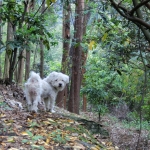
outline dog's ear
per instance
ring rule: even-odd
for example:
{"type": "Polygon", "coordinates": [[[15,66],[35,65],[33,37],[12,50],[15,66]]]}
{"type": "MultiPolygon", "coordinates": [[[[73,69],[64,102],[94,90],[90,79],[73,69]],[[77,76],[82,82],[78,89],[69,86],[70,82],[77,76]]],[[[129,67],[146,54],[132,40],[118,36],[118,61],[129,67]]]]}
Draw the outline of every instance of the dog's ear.
{"type": "Polygon", "coordinates": [[[48,82],[52,82],[55,78],[57,75],[58,77],[58,73],[57,72],[53,72],[49,74],[47,78],[48,82]]]}
{"type": "Polygon", "coordinates": [[[66,84],[70,83],[69,82],[69,76],[64,74],[63,77],[66,84]]]}

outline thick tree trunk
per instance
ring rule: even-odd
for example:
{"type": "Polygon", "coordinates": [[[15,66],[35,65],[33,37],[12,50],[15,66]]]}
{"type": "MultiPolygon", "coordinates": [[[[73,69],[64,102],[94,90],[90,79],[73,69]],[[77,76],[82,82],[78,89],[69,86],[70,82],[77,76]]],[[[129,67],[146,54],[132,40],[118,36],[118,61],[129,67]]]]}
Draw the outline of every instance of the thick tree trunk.
{"type": "Polygon", "coordinates": [[[79,110],[80,96],[81,76],[81,59],[82,49],[81,44],[83,36],[83,16],[84,4],[84,0],[76,0],[75,5],[76,3],[76,12],[75,23],[74,30],[75,30],[74,34],[74,38],[76,41],[76,47],[75,45],[73,49],[72,62],[72,66],[71,70],[72,70],[71,80],[70,95],[68,105],[69,105],[68,110],[77,114],[79,114],[79,110]]]}
{"type": "MultiPolygon", "coordinates": [[[[68,1],[64,3],[63,6],[63,33],[62,33],[64,41],[63,42],[63,51],[61,71],[62,72],[66,74],[67,74],[68,70],[67,71],[68,65],[68,55],[70,47],[70,4],[68,0],[66,0],[68,1]]],[[[67,92],[67,88],[64,89],[64,90],[58,93],[56,101],[57,106],[64,108],[66,108],[67,94],[66,96],[67,92]]]]}

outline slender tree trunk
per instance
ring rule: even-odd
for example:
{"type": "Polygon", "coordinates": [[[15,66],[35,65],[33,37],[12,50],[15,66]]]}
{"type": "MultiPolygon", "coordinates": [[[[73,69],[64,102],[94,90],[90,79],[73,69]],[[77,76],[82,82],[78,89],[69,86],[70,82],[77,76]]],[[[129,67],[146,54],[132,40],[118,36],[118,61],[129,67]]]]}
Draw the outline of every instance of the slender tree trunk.
{"type": "Polygon", "coordinates": [[[43,78],[44,72],[44,47],[43,42],[44,41],[40,40],[40,74],[41,78],[43,78]]]}
{"type": "Polygon", "coordinates": [[[19,57],[20,57],[19,60],[20,58],[18,66],[18,83],[21,84],[23,83],[24,67],[24,63],[25,64],[24,60],[25,56],[25,50],[22,50],[22,51],[19,57]]]}
{"type": "MultiPolygon", "coordinates": [[[[68,55],[70,47],[70,11],[71,7],[70,9],[70,4],[68,0],[65,3],[64,1],[63,8],[63,34],[62,32],[63,40],[63,51],[61,71],[62,72],[66,74],[67,74],[68,70],[67,71],[68,66],[67,68],[68,64],[68,55]]],[[[67,88],[64,89],[64,90],[58,93],[56,101],[57,106],[61,107],[66,108],[67,94],[66,96],[67,92],[67,88]]]]}
{"type": "MultiPolygon", "coordinates": [[[[26,50],[26,55],[25,68],[25,81],[29,78],[30,66],[30,57],[31,53],[30,50],[26,50]]],[[[35,0],[31,0],[33,1],[30,1],[27,7],[27,10],[25,11],[30,12],[30,10],[34,10],[35,4],[35,0]]],[[[34,55],[34,57],[35,57],[35,56],[34,55]]]]}
{"type": "Polygon", "coordinates": [[[74,38],[76,41],[76,47],[75,45],[73,49],[72,62],[72,69],[71,67],[72,73],[71,80],[70,95],[69,99],[68,104],[69,105],[68,110],[77,114],[79,114],[79,110],[80,96],[81,78],[81,59],[82,49],[81,44],[83,36],[83,16],[84,4],[84,0],[76,0],[75,5],[76,3],[76,9],[75,13],[76,15],[75,19],[74,34],[74,38]]]}
{"type": "MultiPolygon", "coordinates": [[[[1,60],[1,53],[0,55],[0,79],[2,76],[2,68],[1,63],[2,65],[1,60]]],[[[2,41],[2,26],[0,26],[0,41],[2,41]]],[[[2,4],[2,1],[0,0],[0,8],[2,4]]],[[[0,19],[0,25],[2,22],[1,17],[0,19]]],[[[0,50],[2,46],[0,42],[0,50]]]]}
{"type": "Polygon", "coordinates": [[[10,65],[9,72],[9,82],[11,83],[13,79],[13,74],[16,60],[17,56],[17,48],[14,48],[14,49],[11,56],[10,61],[11,67],[10,65]]]}
{"type": "MultiPolygon", "coordinates": [[[[44,75],[44,49],[43,40],[40,40],[40,75],[42,79],[44,75]]],[[[45,9],[45,0],[42,5],[41,14],[45,9]]]]}
{"type": "Polygon", "coordinates": [[[25,69],[25,79],[26,81],[29,77],[30,67],[30,51],[26,50],[26,56],[25,69]]]}
{"type": "MultiPolygon", "coordinates": [[[[86,71],[85,69],[85,65],[87,60],[88,52],[88,48],[87,51],[83,50],[85,51],[82,50],[81,58],[82,62],[82,66],[81,77],[81,84],[84,88],[84,75],[86,71]]],[[[83,27],[83,34],[85,37],[86,33],[86,29],[88,21],[91,15],[91,14],[90,10],[88,13],[84,14],[83,27]]],[[[86,111],[87,104],[87,100],[86,95],[83,95],[83,111],[86,111]]],[[[85,9],[90,9],[87,5],[86,3],[85,9]]]]}
{"type": "MultiPolygon", "coordinates": [[[[11,53],[14,53],[12,52],[13,50],[9,47],[9,43],[6,47],[5,58],[4,73],[3,78],[6,78],[4,79],[9,78],[9,74],[10,62],[11,53]]],[[[11,23],[8,22],[7,27],[7,42],[14,40],[13,39],[13,29],[11,23]]]]}

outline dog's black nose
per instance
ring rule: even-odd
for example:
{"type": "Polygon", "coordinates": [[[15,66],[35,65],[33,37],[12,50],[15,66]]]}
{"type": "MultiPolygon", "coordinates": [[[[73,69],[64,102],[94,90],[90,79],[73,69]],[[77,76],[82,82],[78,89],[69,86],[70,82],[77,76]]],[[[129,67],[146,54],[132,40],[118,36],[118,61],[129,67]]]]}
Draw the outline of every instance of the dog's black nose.
{"type": "Polygon", "coordinates": [[[59,87],[63,86],[61,85],[63,84],[59,83],[59,87]]]}

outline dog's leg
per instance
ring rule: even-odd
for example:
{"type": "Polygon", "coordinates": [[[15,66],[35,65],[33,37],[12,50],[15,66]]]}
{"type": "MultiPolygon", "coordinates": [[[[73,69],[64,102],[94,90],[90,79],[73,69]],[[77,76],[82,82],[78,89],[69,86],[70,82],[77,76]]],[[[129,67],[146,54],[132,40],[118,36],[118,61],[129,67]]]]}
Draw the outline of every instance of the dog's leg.
{"type": "Polygon", "coordinates": [[[26,95],[27,107],[28,111],[31,111],[32,109],[32,101],[29,95],[26,95]]]}
{"type": "Polygon", "coordinates": [[[44,100],[45,110],[48,111],[50,110],[50,102],[49,98],[44,98],[44,100]]]}
{"type": "Polygon", "coordinates": [[[52,96],[51,95],[50,104],[50,112],[52,113],[56,112],[54,111],[55,99],[57,97],[52,96]]]}
{"type": "Polygon", "coordinates": [[[41,101],[41,97],[39,96],[37,96],[35,100],[34,99],[33,104],[32,111],[37,112],[38,108],[38,103],[41,101]]]}

